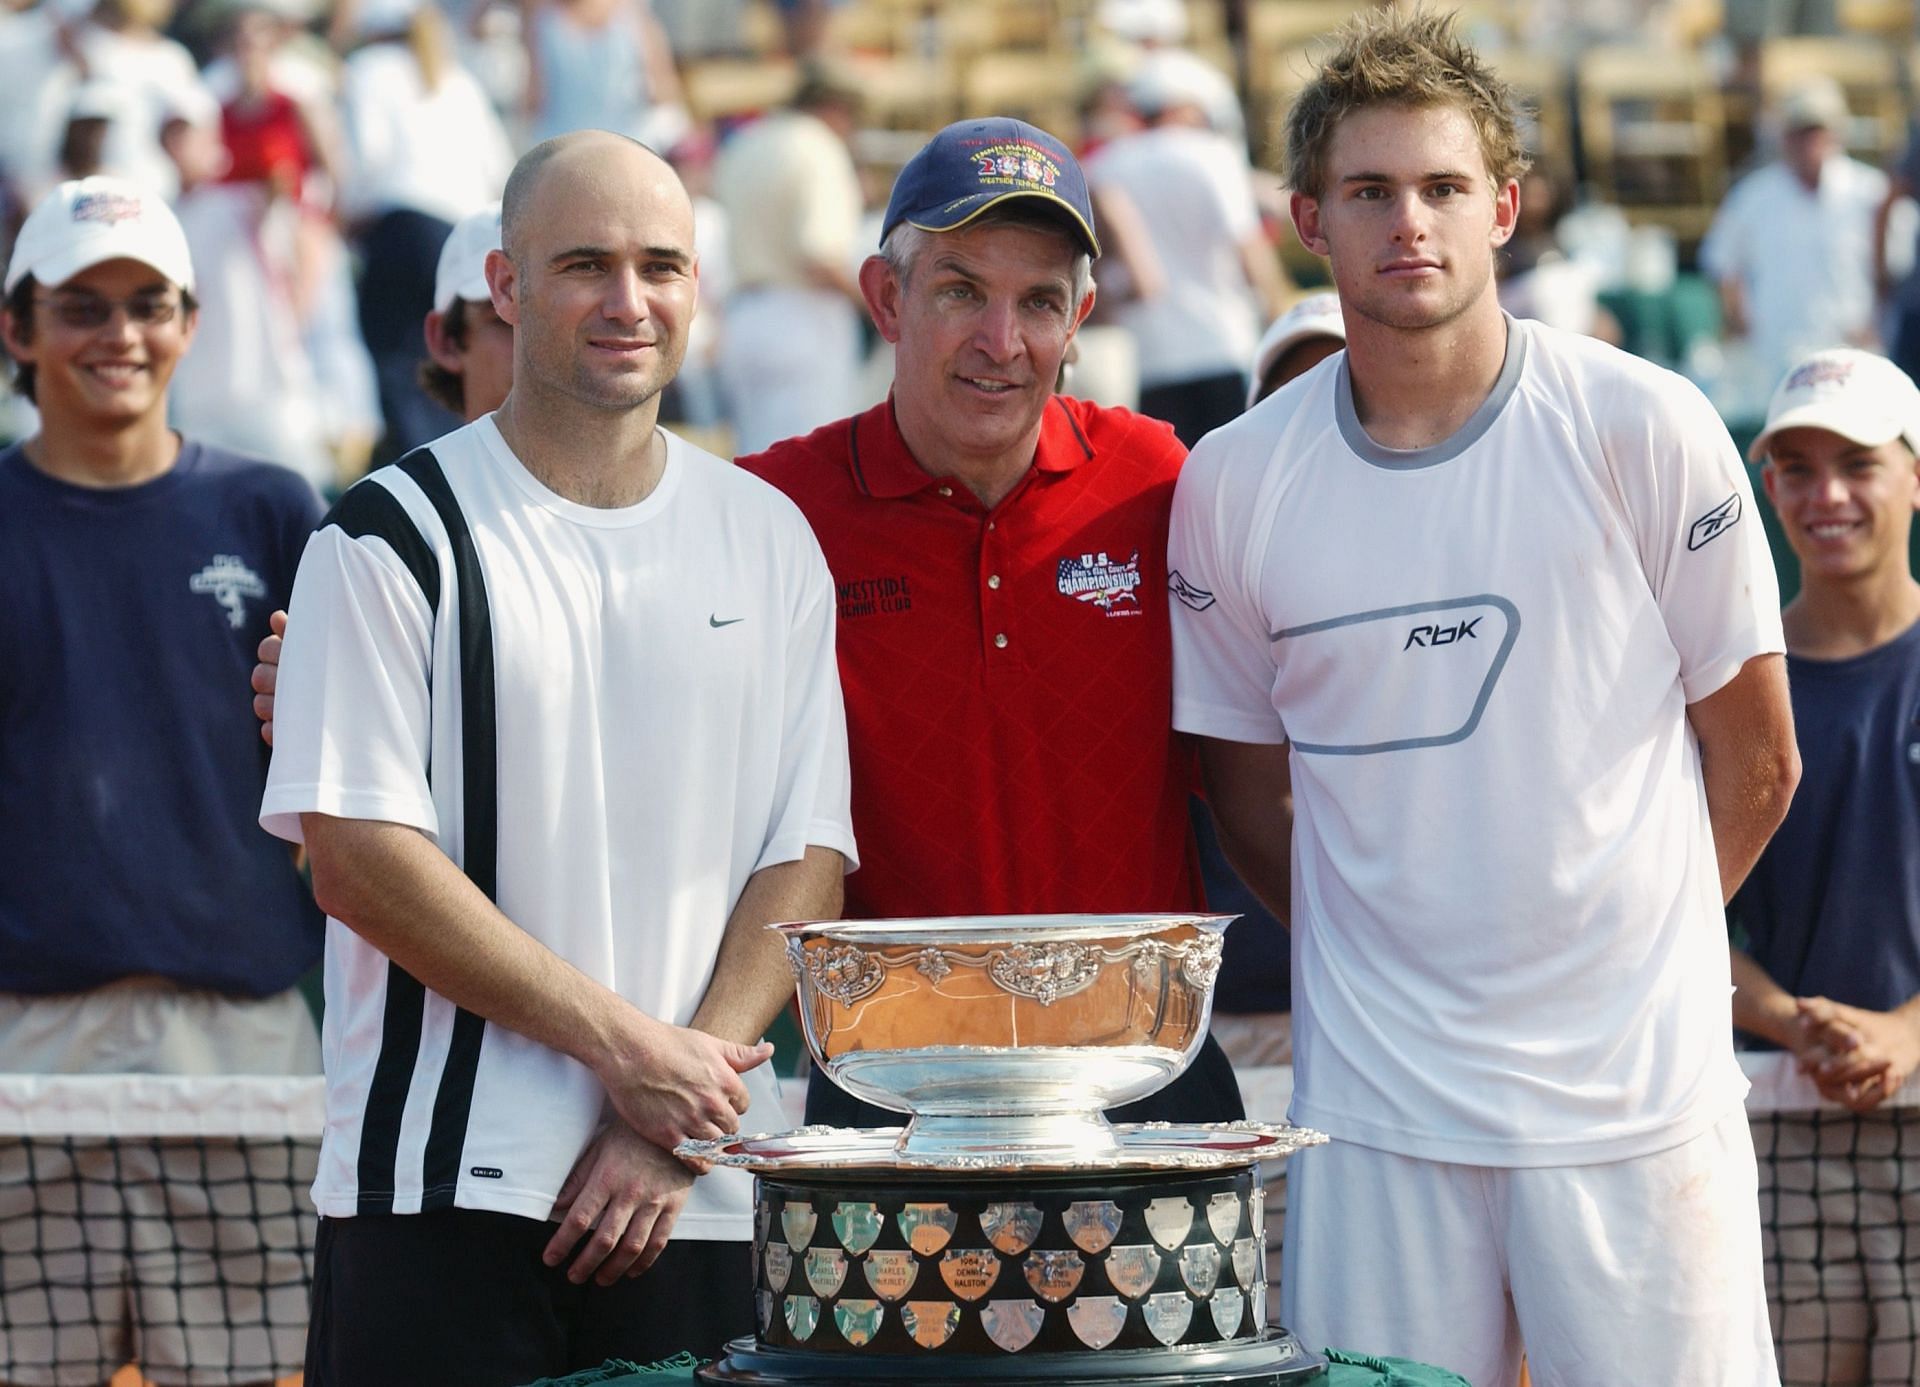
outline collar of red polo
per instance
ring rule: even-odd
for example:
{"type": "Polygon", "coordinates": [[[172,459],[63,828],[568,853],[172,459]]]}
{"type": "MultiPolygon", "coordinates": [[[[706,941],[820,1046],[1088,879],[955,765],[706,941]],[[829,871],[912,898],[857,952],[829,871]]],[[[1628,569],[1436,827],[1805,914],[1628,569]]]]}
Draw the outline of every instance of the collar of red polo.
{"type": "MultiPolygon", "coordinates": [[[[866,495],[886,499],[908,496],[945,480],[929,474],[915,459],[899,431],[891,397],[853,420],[851,425],[850,454],[856,484],[866,495]]],[[[1034,462],[1035,470],[1046,473],[1065,473],[1091,458],[1093,451],[1066,401],[1057,395],[1050,398],[1044,412],[1034,462]]]]}

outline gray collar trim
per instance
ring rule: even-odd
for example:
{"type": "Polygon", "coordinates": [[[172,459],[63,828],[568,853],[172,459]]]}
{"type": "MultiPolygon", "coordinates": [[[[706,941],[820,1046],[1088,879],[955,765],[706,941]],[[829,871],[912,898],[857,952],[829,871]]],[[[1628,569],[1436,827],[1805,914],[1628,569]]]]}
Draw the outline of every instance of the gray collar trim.
{"type": "Polygon", "coordinates": [[[1454,459],[1478,441],[1491,427],[1518,386],[1525,360],[1528,339],[1511,316],[1506,318],[1507,336],[1505,359],[1493,389],[1464,425],[1448,438],[1429,447],[1407,450],[1384,447],[1369,437],[1357,418],[1347,354],[1339,355],[1335,387],[1336,424],[1347,446],[1365,462],[1397,472],[1436,466],[1454,459]]]}

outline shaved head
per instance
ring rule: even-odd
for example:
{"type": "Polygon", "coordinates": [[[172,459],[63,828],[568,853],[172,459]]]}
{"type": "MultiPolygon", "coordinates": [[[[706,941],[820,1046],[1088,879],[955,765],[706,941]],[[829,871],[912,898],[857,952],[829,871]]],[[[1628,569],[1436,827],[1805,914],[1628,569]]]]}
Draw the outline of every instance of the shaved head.
{"type": "MultiPolygon", "coordinates": [[[[631,177],[636,174],[650,181],[664,178],[679,187],[678,175],[671,166],[645,145],[626,136],[603,130],[579,130],[551,138],[530,149],[513,167],[502,196],[501,247],[510,259],[521,260],[527,225],[539,203],[542,187],[551,176],[596,181],[612,177],[631,177]]],[[[679,197],[686,200],[683,186],[679,197]]]]}
{"type": "Polygon", "coordinates": [[[648,405],[679,371],[697,302],[698,267],[691,200],[674,170],[642,143],[606,131],[581,131],[544,142],[518,161],[503,196],[501,249],[487,258],[487,278],[495,313],[514,328],[514,395],[527,402],[567,400],[571,406],[618,413],[648,405]]]}

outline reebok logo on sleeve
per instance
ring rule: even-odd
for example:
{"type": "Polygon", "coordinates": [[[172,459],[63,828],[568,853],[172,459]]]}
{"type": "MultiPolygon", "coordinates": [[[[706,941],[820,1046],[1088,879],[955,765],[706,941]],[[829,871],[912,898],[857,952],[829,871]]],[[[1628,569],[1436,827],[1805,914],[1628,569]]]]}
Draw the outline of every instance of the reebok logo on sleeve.
{"type": "Polygon", "coordinates": [[[1692,551],[1699,549],[1731,528],[1740,520],[1742,513],[1741,497],[1737,491],[1693,522],[1689,532],[1688,549],[1692,551]]]}
{"type": "Polygon", "coordinates": [[[1203,611],[1215,604],[1216,599],[1211,592],[1194,586],[1176,570],[1170,573],[1168,587],[1170,592],[1183,604],[1195,611],[1203,611]]]}

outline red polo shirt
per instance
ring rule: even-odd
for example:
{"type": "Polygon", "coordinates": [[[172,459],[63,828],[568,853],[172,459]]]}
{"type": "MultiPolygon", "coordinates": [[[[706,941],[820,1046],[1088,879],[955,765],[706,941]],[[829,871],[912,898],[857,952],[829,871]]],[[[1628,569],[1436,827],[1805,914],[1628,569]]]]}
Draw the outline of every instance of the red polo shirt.
{"type": "Polygon", "coordinates": [[[740,461],[796,501],[818,536],[838,587],[838,652],[849,724],[853,823],[863,865],[846,882],[849,917],[1073,911],[1110,912],[1199,909],[1204,901],[1191,851],[1186,798],[1195,782],[1191,748],[1171,731],[1171,655],[1165,547],[1172,495],[1184,451],[1167,425],[1128,412],[1056,396],[1046,410],[1033,468],[1010,494],[989,511],[958,480],[928,476],[908,452],[888,403],[740,461]]]}

